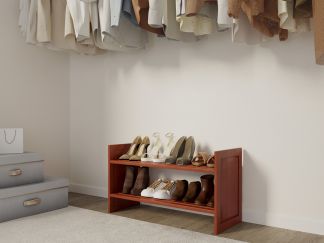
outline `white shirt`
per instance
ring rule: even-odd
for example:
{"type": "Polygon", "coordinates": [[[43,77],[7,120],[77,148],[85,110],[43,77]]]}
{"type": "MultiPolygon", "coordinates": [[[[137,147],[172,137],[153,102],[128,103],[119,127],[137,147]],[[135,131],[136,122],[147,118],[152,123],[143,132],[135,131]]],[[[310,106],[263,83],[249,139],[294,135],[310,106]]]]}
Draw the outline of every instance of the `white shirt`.
{"type": "Polygon", "coordinates": [[[232,18],[228,16],[228,0],[218,0],[218,12],[217,21],[219,30],[221,31],[229,28],[232,27],[233,22],[232,18]]]}
{"type": "Polygon", "coordinates": [[[20,9],[19,16],[19,23],[20,31],[22,32],[23,36],[26,36],[27,29],[28,19],[30,4],[30,0],[20,0],[19,11],[20,9]]]}
{"type": "Polygon", "coordinates": [[[109,0],[110,2],[110,8],[111,22],[111,26],[118,26],[119,24],[120,17],[122,5],[122,0],[109,0]]]}
{"type": "Polygon", "coordinates": [[[148,23],[150,26],[155,28],[159,28],[163,27],[163,23],[162,25],[163,19],[163,1],[166,1],[164,0],[149,0],[149,4],[148,19],[148,23]]]}
{"type": "Polygon", "coordinates": [[[99,0],[98,3],[99,18],[100,26],[100,32],[99,30],[96,37],[96,43],[100,48],[110,50],[114,50],[123,51],[127,50],[134,49],[144,48],[147,42],[147,33],[140,28],[133,25],[127,18],[120,14],[119,26],[111,26],[111,8],[110,1],[106,0],[99,0]]]}
{"type": "Polygon", "coordinates": [[[185,0],[176,0],[176,16],[184,15],[185,13],[185,0]]]}
{"type": "Polygon", "coordinates": [[[67,0],[67,8],[71,16],[73,24],[75,35],[78,42],[83,41],[90,38],[90,17],[89,8],[89,4],[90,3],[79,0],[67,0]]]}

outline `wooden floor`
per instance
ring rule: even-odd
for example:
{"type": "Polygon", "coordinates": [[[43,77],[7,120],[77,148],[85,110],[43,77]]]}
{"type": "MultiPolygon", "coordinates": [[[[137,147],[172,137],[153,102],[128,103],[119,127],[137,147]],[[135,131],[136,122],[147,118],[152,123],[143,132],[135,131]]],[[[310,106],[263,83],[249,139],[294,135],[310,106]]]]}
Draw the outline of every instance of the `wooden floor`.
{"type": "MultiPolygon", "coordinates": [[[[155,207],[143,205],[114,213],[116,215],[145,221],[194,231],[209,234],[213,234],[213,218],[208,216],[200,215],[155,207]]],[[[282,229],[247,223],[243,223],[234,227],[219,235],[219,236],[254,243],[287,243],[285,242],[294,243],[324,243],[324,236],[305,233],[282,229]]],[[[107,213],[107,199],[103,198],[74,193],[70,193],[69,198],[69,205],[97,211],[104,213],[107,213]]]]}

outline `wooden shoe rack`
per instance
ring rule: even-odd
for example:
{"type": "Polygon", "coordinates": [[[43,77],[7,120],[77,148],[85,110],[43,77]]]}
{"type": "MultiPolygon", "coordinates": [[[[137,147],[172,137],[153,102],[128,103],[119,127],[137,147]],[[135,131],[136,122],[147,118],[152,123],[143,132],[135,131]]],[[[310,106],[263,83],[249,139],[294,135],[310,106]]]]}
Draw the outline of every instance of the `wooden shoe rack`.
{"type": "Polygon", "coordinates": [[[120,144],[118,145],[108,145],[108,152],[108,212],[112,213],[126,208],[144,203],[155,205],[159,205],[191,211],[211,214],[214,218],[214,234],[218,234],[242,221],[242,148],[219,151],[215,151],[215,168],[210,168],[205,166],[199,167],[190,165],[184,166],[135,161],[121,160],[117,160],[120,156],[128,151],[130,144],[120,144]],[[187,203],[170,200],[162,200],[121,193],[125,177],[126,165],[127,166],[144,167],[164,169],[169,169],[202,173],[209,174],[214,174],[215,185],[214,198],[215,203],[214,208],[205,206],[200,206],[193,203],[187,203]]]}

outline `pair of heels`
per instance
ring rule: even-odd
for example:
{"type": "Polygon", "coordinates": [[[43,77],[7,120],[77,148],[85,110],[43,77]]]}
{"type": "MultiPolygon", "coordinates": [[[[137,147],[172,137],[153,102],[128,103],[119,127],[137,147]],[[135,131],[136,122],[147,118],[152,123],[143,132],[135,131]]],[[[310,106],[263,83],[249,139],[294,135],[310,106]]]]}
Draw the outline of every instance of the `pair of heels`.
{"type": "Polygon", "coordinates": [[[165,135],[166,140],[168,141],[165,146],[163,144],[161,140],[160,135],[159,133],[154,133],[153,136],[155,138],[155,142],[154,142],[148,147],[147,152],[142,156],[141,161],[144,162],[164,163],[165,161],[170,155],[175,144],[174,139],[174,134],[170,132],[165,135]]]}
{"type": "Polygon", "coordinates": [[[119,159],[123,160],[127,160],[136,161],[141,160],[141,158],[147,151],[148,146],[150,145],[150,141],[148,137],[146,135],[143,139],[139,136],[137,136],[133,141],[127,153],[119,157],[119,159]]]}
{"type": "Polygon", "coordinates": [[[182,136],[177,142],[169,157],[164,161],[168,164],[187,165],[191,164],[193,157],[195,149],[195,142],[193,137],[191,136],[187,138],[188,137],[182,136]]]}
{"type": "Polygon", "coordinates": [[[206,166],[210,168],[214,168],[215,163],[215,159],[214,155],[210,155],[209,153],[205,152],[198,152],[196,156],[194,157],[192,161],[192,165],[199,167],[202,166],[206,166]]]}

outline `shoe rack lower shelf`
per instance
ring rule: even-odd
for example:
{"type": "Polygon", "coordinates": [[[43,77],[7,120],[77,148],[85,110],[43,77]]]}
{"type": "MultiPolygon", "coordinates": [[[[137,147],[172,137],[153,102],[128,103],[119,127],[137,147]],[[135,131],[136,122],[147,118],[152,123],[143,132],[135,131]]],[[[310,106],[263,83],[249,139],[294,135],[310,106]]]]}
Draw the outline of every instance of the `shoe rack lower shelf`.
{"type": "Polygon", "coordinates": [[[163,200],[132,195],[128,194],[118,193],[113,193],[115,194],[110,194],[110,197],[114,198],[127,200],[150,204],[154,204],[164,206],[183,209],[197,212],[201,212],[205,213],[214,214],[214,208],[203,206],[197,205],[193,203],[177,202],[179,201],[169,200],[163,200]]]}
{"type": "Polygon", "coordinates": [[[118,160],[119,157],[128,151],[130,144],[108,145],[108,212],[111,213],[144,203],[165,206],[177,209],[182,209],[190,211],[206,213],[213,215],[214,221],[214,233],[216,235],[237,224],[242,222],[242,149],[238,148],[214,152],[215,162],[215,168],[210,168],[205,166],[197,167],[191,165],[183,166],[136,161],[118,160]],[[168,169],[210,174],[214,174],[214,207],[201,206],[191,203],[178,202],[171,200],[162,200],[120,193],[122,192],[127,166],[143,167],[147,167],[159,169],[168,169]]]}

